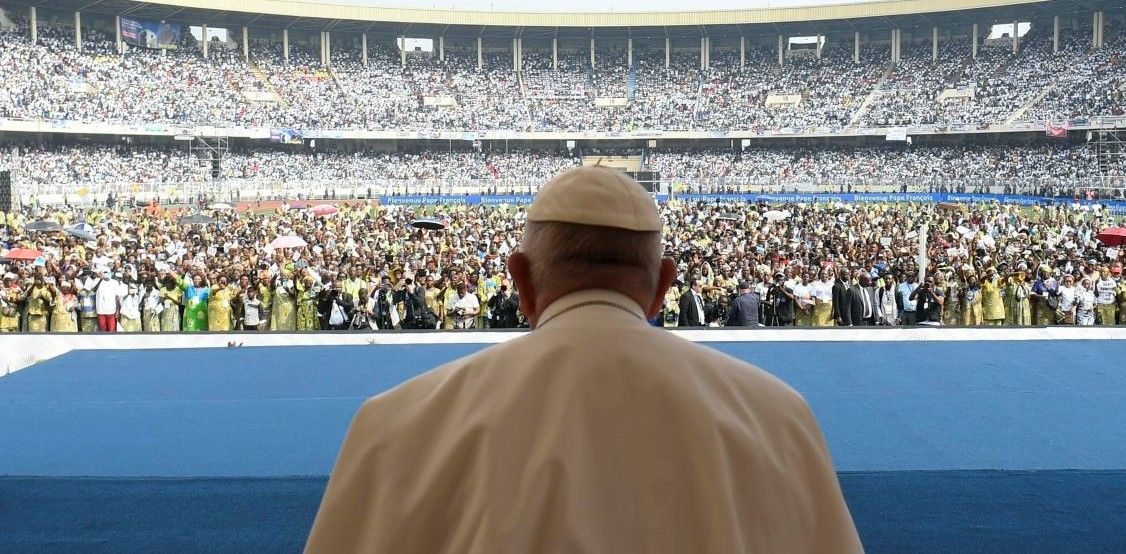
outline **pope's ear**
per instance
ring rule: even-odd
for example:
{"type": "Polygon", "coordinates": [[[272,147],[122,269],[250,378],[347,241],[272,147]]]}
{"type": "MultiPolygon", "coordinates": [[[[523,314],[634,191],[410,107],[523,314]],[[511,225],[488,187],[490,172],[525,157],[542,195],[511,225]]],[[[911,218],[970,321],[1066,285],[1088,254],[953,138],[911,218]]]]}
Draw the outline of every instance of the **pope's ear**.
{"type": "Polygon", "coordinates": [[[536,304],[536,295],[534,285],[531,280],[530,261],[522,252],[514,252],[507,258],[507,265],[517,292],[521,309],[533,327],[538,319],[538,308],[536,304]]]}
{"type": "Polygon", "coordinates": [[[666,293],[676,277],[677,269],[676,263],[671,257],[664,257],[661,261],[660,272],[658,278],[657,288],[655,292],[654,297],[646,313],[647,318],[651,319],[660,313],[666,293]]]}

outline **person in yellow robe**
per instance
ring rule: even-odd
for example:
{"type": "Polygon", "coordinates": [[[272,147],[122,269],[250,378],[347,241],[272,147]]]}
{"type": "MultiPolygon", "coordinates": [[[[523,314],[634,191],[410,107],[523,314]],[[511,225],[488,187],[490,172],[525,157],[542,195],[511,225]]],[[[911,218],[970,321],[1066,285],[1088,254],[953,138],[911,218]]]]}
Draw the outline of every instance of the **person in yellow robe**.
{"type": "Polygon", "coordinates": [[[443,322],[445,317],[445,302],[439,298],[442,290],[435,285],[434,279],[431,275],[427,275],[425,279],[425,295],[427,307],[435,315],[437,323],[443,322]]]}
{"type": "Polygon", "coordinates": [[[52,294],[51,289],[45,281],[43,274],[37,272],[34,277],[33,284],[27,292],[26,301],[26,332],[47,332],[52,294]]]}
{"type": "Polygon", "coordinates": [[[208,331],[228,331],[232,330],[233,301],[239,294],[238,289],[231,286],[228,277],[224,275],[217,278],[218,287],[214,287],[208,299],[208,331]]]}
{"type": "Polygon", "coordinates": [[[979,326],[983,325],[984,319],[981,288],[975,273],[967,273],[965,276],[965,286],[963,291],[962,304],[962,325],[967,326],[979,326]]]}
{"type": "Polygon", "coordinates": [[[1004,302],[1001,293],[1001,288],[1002,284],[995,268],[988,268],[986,276],[981,282],[982,310],[985,325],[994,326],[1004,326],[1006,317],[1004,302]]]}
{"type": "Polygon", "coordinates": [[[8,273],[4,277],[3,285],[0,289],[0,333],[8,333],[19,332],[20,326],[21,306],[24,300],[24,292],[18,283],[14,274],[8,273]]]}
{"type": "Polygon", "coordinates": [[[1120,278],[1117,291],[1118,308],[1118,312],[1117,316],[1119,325],[1126,325],[1126,278],[1120,278]]]}
{"type": "Polygon", "coordinates": [[[661,257],[662,222],[651,196],[634,179],[607,167],[570,169],[541,188],[529,210],[520,249],[507,262],[534,331],[430,371],[364,403],[348,430],[306,544],[308,553],[670,553],[723,552],[853,554],[863,551],[823,437],[808,405],[798,393],[761,369],[650,326],[646,320],[657,315],[677,269],[672,259],[661,257]]]}
{"type": "Polygon", "coordinates": [[[183,295],[174,277],[166,275],[160,288],[160,300],[162,304],[162,310],[160,313],[160,332],[179,332],[181,329],[181,319],[180,308],[183,295]]]}
{"type": "Polygon", "coordinates": [[[297,308],[296,331],[313,331],[321,328],[318,310],[318,300],[320,289],[316,284],[312,276],[306,274],[297,284],[297,308]]]}
{"type": "Polygon", "coordinates": [[[262,271],[259,275],[257,284],[253,283],[250,286],[257,286],[258,290],[260,303],[259,312],[260,319],[259,330],[270,330],[272,327],[272,312],[273,290],[270,285],[271,279],[268,271],[262,271]]]}
{"type": "Polygon", "coordinates": [[[1028,326],[1032,324],[1031,309],[1031,284],[1027,281],[1025,270],[1019,270],[1008,279],[1008,312],[1009,318],[1007,324],[1017,326],[1028,326]]]}
{"type": "Polygon", "coordinates": [[[63,281],[56,287],[52,287],[51,304],[51,317],[50,328],[52,332],[78,332],[77,311],[78,304],[72,283],[68,281],[63,281]]]}
{"type": "Polygon", "coordinates": [[[285,270],[276,280],[276,285],[273,291],[270,331],[295,331],[297,317],[296,290],[291,271],[285,270]]]}

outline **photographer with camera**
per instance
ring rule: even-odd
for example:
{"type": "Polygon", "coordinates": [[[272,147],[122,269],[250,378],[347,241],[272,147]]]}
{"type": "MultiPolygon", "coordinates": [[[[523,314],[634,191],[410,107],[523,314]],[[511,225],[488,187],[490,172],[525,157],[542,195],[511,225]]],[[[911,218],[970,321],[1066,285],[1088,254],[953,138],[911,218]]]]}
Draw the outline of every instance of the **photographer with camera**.
{"type": "Polygon", "coordinates": [[[426,302],[426,290],[421,284],[415,283],[413,279],[407,278],[400,282],[399,288],[394,292],[393,299],[395,303],[403,302],[405,311],[405,318],[402,324],[403,329],[434,329],[438,319],[430,312],[426,302]]]}
{"type": "Polygon", "coordinates": [[[447,313],[452,314],[454,322],[454,329],[468,329],[472,328],[476,317],[480,311],[480,304],[476,295],[468,292],[466,283],[460,281],[456,283],[455,293],[447,302],[447,313]]]}
{"type": "Polygon", "coordinates": [[[333,279],[327,287],[320,291],[318,306],[319,312],[323,318],[324,330],[346,330],[351,326],[353,319],[351,314],[353,307],[353,301],[351,297],[343,292],[342,282],[338,279],[333,279]]]}
{"type": "Polygon", "coordinates": [[[395,292],[392,288],[389,276],[385,275],[381,277],[380,285],[375,292],[375,301],[373,315],[373,319],[378,329],[385,330],[394,329],[398,322],[398,315],[395,311],[397,302],[394,298],[395,292]]]}
{"type": "Polygon", "coordinates": [[[767,292],[765,303],[766,326],[792,326],[794,323],[796,298],[792,290],[785,285],[785,272],[779,271],[774,274],[774,280],[767,292]]]}
{"type": "Polygon", "coordinates": [[[915,302],[917,318],[920,325],[938,326],[942,325],[942,309],[944,298],[942,290],[935,285],[935,278],[928,274],[923,284],[918,287],[910,294],[909,299],[915,302]]]}
{"type": "Polygon", "coordinates": [[[490,328],[516,328],[519,323],[518,311],[519,305],[519,296],[512,291],[506,279],[501,285],[499,290],[489,299],[487,305],[492,315],[490,322],[490,328]]]}

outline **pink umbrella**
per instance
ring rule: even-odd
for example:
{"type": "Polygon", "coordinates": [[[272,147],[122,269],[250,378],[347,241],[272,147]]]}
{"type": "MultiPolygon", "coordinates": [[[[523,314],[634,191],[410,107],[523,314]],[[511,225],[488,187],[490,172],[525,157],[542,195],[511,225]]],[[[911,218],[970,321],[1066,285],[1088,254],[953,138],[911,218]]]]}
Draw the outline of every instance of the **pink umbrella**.
{"type": "Polygon", "coordinates": [[[313,207],[309,209],[317,216],[322,216],[334,214],[338,212],[338,208],[335,206],[327,204],[320,204],[313,207]]]}
{"type": "Polygon", "coordinates": [[[274,239],[268,246],[272,249],[297,248],[307,246],[307,243],[301,237],[293,235],[287,236],[280,236],[274,239]]]}

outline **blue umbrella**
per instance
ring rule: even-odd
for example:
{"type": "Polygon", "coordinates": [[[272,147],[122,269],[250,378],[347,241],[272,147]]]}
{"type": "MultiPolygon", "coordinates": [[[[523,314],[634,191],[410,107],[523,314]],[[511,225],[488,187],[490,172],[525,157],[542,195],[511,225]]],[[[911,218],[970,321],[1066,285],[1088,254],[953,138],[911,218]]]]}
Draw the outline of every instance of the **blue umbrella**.
{"type": "Polygon", "coordinates": [[[79,223],[81,224],[74,225],[65,229],[66,234],[80,239],[86,241],[95,241],[97,237],[94,226],[85,223],[79,223]]]}

